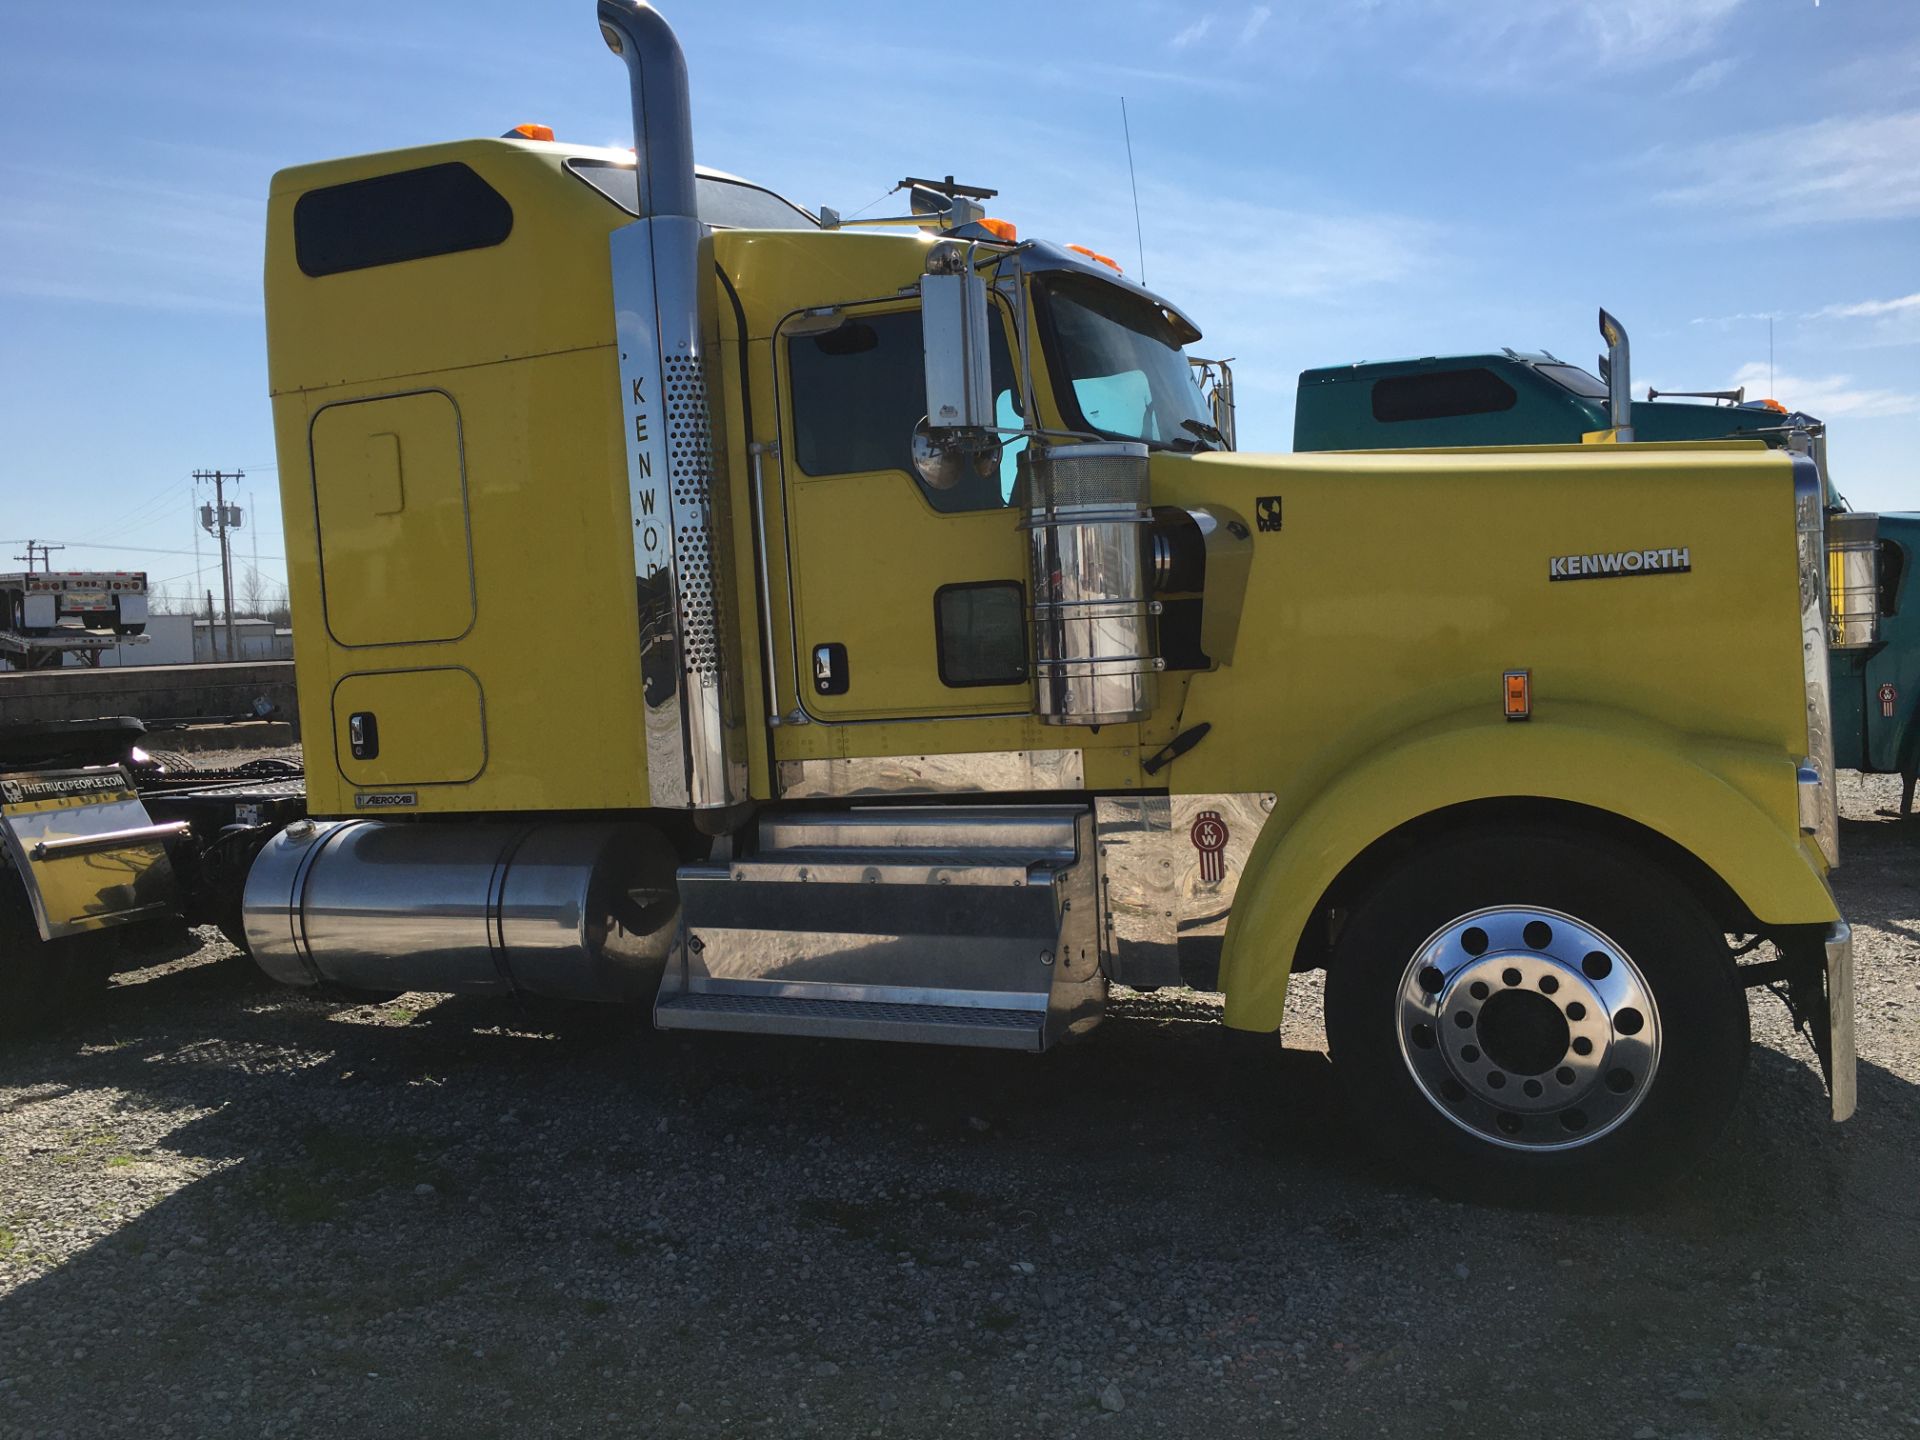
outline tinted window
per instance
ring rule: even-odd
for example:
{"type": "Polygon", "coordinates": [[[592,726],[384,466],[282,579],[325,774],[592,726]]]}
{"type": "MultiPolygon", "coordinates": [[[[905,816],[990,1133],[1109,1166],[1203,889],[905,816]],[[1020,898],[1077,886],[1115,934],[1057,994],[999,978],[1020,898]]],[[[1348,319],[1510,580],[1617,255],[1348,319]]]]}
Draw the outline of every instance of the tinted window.
{"type": "Polygon", "coordinates": [[[1575,394],[1587,398],[1605,399],[1610,395],[1606,384],[1589,372],[1578,366],[1563,364],[1543,364],[1534,367],[1541,373],[1575,394]]]}
{"type": "MultiPolygon", "coordinates": [[[[818,228],[813,218],[773,192],[742,182],[702,175],[696,177],[696,201],[701,221],[723,228],[800,229],[818,228]]],[[[633,166],[585,159],[567,160],[567,168],[629,214],[638,214],[636,173],[633,166]]]]}
{"type": "Polygon", "coordinates": [[[1210,424],[1210,412],[1202,399],[1181,346],[1181,330],[1169,315],[1142,297],[1101,280],[1077,276],[1050,277],[1040,289],[1049,358],[1056,376],[1070,380],[1070,395],[1060,396],[1070,418],[1076,411],[1085,427],[1106,435],[1160,444],[1194,446],[1197,436],[1183,421],[1210,424]]]}
{"type": "Polygon", "coordinates": [[[1023,683],[1027,677],[1024,590],[1018,582],[982,582],[941,587],[935,594],[938,667],[943,684],[954,688],[1023,683]]]}
{"type": "Polygon", "coordinates": [[[293,213],[296,259],[303,273],[314,277],[498,245],[508,237],[514,220],[507,200],[464,163],[446,163],[315,190],[300,196],[293,213]]]}
{"type": "Polygon", "coordinates": [[[711,225],[730,228],[786,229],[817,229],[811,218],[777,195],[754,186],[703,176],[696,178],[696,196],[700,219],[711,225]]]}
{"type": "Polygon", "coordinates": [[[1484,367],[1386,378],[1374,383],[1371,397],[1373,417],[1382,422],[1425,420],[1499,412],[1514,407],[1517,392],[1504,380],[1484,367]]]}
{"type": "MultiPolygon", "coordinates": [[[[914,475],[910,446],[915,425],[926,415],[925,376],[921,319],[918,310],[850,317],[830,332],[792,338],[787,346],[798,465],[809,476],[826,476],[896,470],[914,475]]],[[[1012,444],[999,470],[940,492],[921,485],[921,492],[936,511],[953,513],[1001,507],[1008,501],[1013,481],[1012,444]]],[[[996,320],[993,326],[992,381],[997,416],[1013,427],[1020,423],[1012,360],[1003,330],[996,320]]]]}

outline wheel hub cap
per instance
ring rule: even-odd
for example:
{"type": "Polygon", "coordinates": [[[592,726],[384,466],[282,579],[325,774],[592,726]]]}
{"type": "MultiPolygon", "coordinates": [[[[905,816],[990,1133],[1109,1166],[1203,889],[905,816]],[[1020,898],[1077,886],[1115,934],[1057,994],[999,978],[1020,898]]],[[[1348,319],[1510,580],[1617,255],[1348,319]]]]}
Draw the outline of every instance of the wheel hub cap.
{"type": "Polygon", "coordinates": [[[1411,957],[1397,999],[1400,1049],[1420,1092],[1455,1125],[1509,1149],[1556,1150],[1590,1143],[1620,1125],[1640,1105],[1660,1062],[1660,1024],[1651,991],[1634,961],[1605,935],[1568,915],[1539,908],[1495,907],[1460,917],[1440,929],[1411,957]]]}

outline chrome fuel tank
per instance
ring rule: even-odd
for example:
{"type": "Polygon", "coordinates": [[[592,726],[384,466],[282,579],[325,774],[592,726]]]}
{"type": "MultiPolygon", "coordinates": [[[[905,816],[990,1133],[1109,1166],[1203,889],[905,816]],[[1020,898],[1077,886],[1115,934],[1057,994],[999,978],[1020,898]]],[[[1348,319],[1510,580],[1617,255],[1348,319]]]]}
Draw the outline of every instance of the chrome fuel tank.
{"type": "Polygon", "coordinates": [[[257,962],[275,979],[302,987],[331,982],[354,988],[490,994],[516,992],[571,999],[626,1001],[651,998],[669,953],[678,921],[675,851],[655,831],[643,826],[608,823],[489,824],[303,820],[273,838],[248,873],[243,916],[249,946],[257,962]]]}

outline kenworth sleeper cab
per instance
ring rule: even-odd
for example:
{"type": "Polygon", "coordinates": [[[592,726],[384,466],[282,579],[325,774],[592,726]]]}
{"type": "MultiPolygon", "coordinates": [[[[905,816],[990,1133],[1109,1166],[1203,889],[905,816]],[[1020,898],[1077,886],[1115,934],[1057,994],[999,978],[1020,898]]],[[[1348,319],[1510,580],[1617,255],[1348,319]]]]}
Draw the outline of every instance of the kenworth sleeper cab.
{"type": "Polygon", "coordinates": [[[1633,1188],[1701,1150],[1733,1106],[1748,1049],[1746,987],[1782,983],[1828,1068],[1836,1119],[1852,1109],[1850,938],[1825,879],[1835,856],[1818,479],[1792,454],[1656,447],[1500,449],[1426,457],[1234,454],[1188,373],[1194,321],[1089,252],[1019,238],[959,192],[922,195],[905,229],[841,229],[694,165],[684,64],[667,23],[636,0],[599,0],[602,35],[631,72],[634,153],[522,138],[468,141],[297,167],[275,178],[268,217],[267,324],[308,770],[305,818],[247,827],[243,933],[260,965],[290,985],[562,996],[649,1004],[657,1026],[1044,1050],[1095,1026],[1111,985],[1221,989],[1229,1027],[1276,1031],[1294,971],[1325,968],[1330,1050],[1358,1125],[1405,1166],[1478,1193],[1544,1197],[1633,1188]],[[1611,583],[1560,583],[1567,555],[1632,557],[1611,583]],[[600,617],[593,627],[550,626],[535,594],[600,617]],[[1733,934],[1770,938],[1778,958],[1738,962],[1733,934]]]}

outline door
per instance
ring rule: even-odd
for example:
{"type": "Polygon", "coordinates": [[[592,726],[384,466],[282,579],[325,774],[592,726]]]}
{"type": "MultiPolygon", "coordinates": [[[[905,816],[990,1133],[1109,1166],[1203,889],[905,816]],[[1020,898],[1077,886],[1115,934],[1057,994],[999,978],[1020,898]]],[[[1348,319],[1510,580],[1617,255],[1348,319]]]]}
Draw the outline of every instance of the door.
{"type": "Polygon", "coordinates": [[[473,569],[458,411],[451,395],[435,390],[327,405],[316,414],[310,433],[326,625],[335,641],[346,648],[455,640],[472,626],[475,615],[473,569]]]}
{"type": "MultiPolygon", "coordinates": [[[[1012,501],[1021,440],[1007,447],[998,465],[943,492],[921,482],[910,461],[914,427],[925,413],[922,331],[917,304],[847,307],[831,328],[784,336],[776,343],[784,369],[783,479],[797,672],[808,713],[825,721],[1024,713],[1032,708],[1027,674],[1026,545],[1012,501]]],[[[996,309],[993,382],[1001,424],[1021,424],[1005,315],[996,309]]]]}

